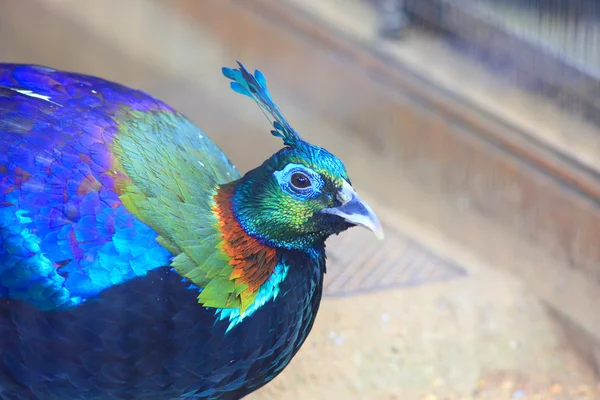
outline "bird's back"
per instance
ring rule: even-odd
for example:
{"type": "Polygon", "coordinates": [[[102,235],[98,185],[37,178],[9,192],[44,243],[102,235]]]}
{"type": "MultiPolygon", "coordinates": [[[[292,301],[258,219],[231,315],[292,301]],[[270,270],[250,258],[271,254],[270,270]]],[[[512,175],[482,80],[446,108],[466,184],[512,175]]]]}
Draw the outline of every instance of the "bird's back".
{"type": "Polygon", "coordinates": [[[184,182],[186,177],[165,177],[163,164],[176,163],[177,153],[170,148],[194,150],[193,168],[196,196],[202,199],[200,211],[209,214],[212,190],[219,184],[240,176],[217,146],[188,120],[163,103],[143,93],[100,79],[33,66],[0,64],[0,237],[4,245],[0,248],[0,296],[24,300],[45,310],[73,307],[102,290],[170,263],[171,252],[157,242],[158,233],[141,220],[129,198],[137,194],[161,199],[173,195],[163,187],[177,185],[177,178],[184,182]],[[126,170],[125,162],[134,163],[136,176],[126,170]],[[131,183],[133,179],[147,186],[139,188],[131,183]]]}

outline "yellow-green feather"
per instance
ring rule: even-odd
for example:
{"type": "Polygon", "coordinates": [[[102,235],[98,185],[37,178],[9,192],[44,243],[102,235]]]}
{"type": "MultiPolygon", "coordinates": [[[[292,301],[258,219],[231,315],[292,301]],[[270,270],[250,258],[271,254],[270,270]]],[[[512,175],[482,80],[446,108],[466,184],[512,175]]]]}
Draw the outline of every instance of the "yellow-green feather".
{"type": "Polygon", "coordinates": [[[193,124],[181,115],[166,111],[150,113],[131,111],[121,121],[113,150],[117,158],[117,164],[130,179],[121,189],[121,200],[127,209],[159,233],[158,241],[175,255],[171,265],[177,272],[202,289],[198,297],[199,302],[208,307],[223,308],[245,308],[249,304],[242,304],[239,295],[240,290],[230,278],[233,271],[229,258],[220,247],[222,239],[213,211],[215,190],[219,185],[240,178],[239,174],[220,149],[193,124]]]}

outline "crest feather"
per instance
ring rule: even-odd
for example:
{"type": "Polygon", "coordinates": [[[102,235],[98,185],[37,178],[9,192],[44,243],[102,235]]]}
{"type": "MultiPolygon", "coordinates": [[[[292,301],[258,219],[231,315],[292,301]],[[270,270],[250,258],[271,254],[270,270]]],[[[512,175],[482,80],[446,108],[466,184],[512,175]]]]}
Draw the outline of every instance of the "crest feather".
{"type": "Polygon", "coordinates": [[[231,88],[236,92],[251,98],[258,104],[262,111],[269,120],[273,117],[272,125],[274,129],[270,132],[275,136],[282,138],[285,145],[292,147],[296,146],[302,140],[300,136],[290,125],[279,109],[273,101],[267,88],[265,76],[259,70],[255,70],[254,76],[248,71],[241,62],[237,62],[239,67],[235,69],[223,67],[222,69],[223,75],[232,80],[230,84],[231,88]]]}

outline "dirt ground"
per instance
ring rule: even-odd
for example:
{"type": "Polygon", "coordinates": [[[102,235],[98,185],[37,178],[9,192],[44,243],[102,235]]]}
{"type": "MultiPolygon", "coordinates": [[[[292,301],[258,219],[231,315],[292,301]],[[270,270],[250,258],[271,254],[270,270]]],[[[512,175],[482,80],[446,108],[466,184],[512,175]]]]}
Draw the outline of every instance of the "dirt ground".
{"type": "MultiPolygon", "coordinates": [[[[325,298],[314,328],[306,343],[287,369],[269,385],[249,397],[254,400],[283,399],[449,399],[544,399],[585,400],[600,399],[600,387],[590,366],[583,362],[563,338],[561,330],[548,314],[542,303],[517,279],[485,264],[456,248],[437,246],[438,240],[421,229],[416,236],[458,261],[469,270],[470,276],[448,281],[341,298],[325,298]]],[[[367,233],[355,229],[347,235],[365,235],[363,240],[370,240],[367,233]]]]}
{"type": "Polygon", "coordinates": [[[250,398],[257,399],[327,399],[331,398],[368,399],[600,399],[592,373],[564,343],[542,306],[517,281],[490,271],[480,271],[477,275],[463,280],[341,299],[325,300],[313,331],[307,342],[288,368],[271,384],[250,398]]]}

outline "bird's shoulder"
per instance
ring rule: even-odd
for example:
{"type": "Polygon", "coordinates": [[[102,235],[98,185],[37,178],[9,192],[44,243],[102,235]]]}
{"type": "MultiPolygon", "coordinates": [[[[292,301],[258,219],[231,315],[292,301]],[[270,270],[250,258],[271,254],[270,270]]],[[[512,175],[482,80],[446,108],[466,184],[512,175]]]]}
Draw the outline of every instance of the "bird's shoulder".
{"type": "Polygon", "coordinates": [[[109,287],[145,274],[151,269],[170,264],[172,256],[179,254],[185,242],[203,243],[213,247],[216,236],[215,220],[211,210],[215,186],[238,178],[239,174],[218,146],[188,119],[164,103],[144,93],[103,79],[31,65],[0,64],[0,241],[0,296],[26,300],[42,308],[49,309],[75,305],[109,287]]]}

